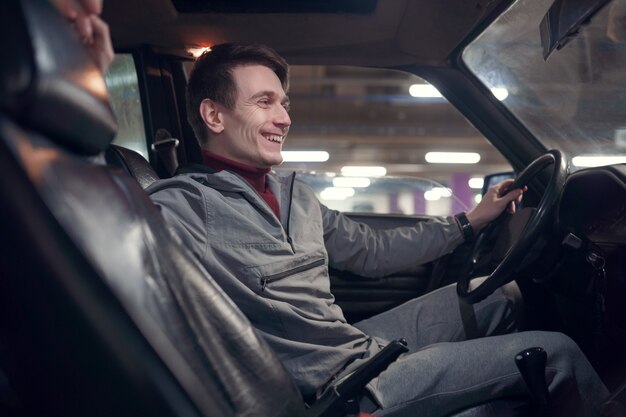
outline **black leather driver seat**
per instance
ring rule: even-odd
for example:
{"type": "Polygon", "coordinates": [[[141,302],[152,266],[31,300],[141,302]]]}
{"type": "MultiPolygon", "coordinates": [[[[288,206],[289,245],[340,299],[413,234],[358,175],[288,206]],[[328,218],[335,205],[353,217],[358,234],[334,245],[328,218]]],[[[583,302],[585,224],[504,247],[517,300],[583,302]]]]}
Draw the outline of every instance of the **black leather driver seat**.
{"type": "Polygon", "coordinates": [[[1,366],[21,401],[23,415],[70,416],[300,416],[305,410],[300,394],[274,353],[256,334],[250,324],[164,226],[158,211],[134,179],[118,171],[88,163],[86,158],[107,148],[116,128],[101,75],[82,50],[80,40],[46,0],[0,1],[3,60],[0,69],[0,231],[0,325],[1,366]]]}

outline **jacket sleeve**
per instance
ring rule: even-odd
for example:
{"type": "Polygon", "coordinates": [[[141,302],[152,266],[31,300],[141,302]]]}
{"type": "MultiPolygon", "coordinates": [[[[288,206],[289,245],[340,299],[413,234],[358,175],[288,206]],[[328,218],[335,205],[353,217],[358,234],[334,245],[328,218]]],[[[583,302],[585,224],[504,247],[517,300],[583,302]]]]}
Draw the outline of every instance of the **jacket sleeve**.
{"type": "Polygon", "coordinates": [[[324,239],[329,258],[330,266],[340,270],[346,270],[365,277],[380,277],[405,270],[429,262],[453,251],[464,239],[453,217],[438,217],[422,222],[418,222],[415,226],[381,230],[375,230],[364,224],[352,220],[338,211],[332,210],[320,204],[322,213],[324,230],[324,239]]]}

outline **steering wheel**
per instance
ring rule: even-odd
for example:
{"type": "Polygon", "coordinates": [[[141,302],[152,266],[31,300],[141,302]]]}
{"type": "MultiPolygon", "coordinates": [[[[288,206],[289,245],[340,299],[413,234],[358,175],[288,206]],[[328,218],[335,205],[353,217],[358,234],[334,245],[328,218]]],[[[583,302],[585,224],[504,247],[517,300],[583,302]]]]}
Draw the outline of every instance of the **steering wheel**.
{"type": "Polygon", "coordinates": [[[466,266],[457,283],[457,293],[460,299],[471,304],[476,303],[484,299],[500,287],[515,279],[515,273],[522,269],[524,259],[538,238],[541,232],[545,230],[551,219],[551,214],[557,203],[567,175],[567,169],[560,150],[551,150],[535,160],[523,170],[514,182],[507,189],[511,190],[525,187],[540,172],[551,164],[553,167],[549,181],[536,208],[524,208],[512,216],[505,211],[501,216],[486,227],[477,238],[466,266]],[[502,259],[490,275],[473,289],[470,278],[478,254],[484,251],[485,241],[484,236],[497,235],[497,239],[494,252],[504,253],[502,259]]]}

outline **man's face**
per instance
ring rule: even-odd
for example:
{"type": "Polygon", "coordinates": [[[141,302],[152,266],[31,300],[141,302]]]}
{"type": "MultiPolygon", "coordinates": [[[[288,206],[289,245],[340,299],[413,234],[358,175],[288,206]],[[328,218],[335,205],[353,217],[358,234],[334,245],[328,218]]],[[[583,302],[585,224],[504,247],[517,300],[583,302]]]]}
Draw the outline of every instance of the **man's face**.
{"type": "Polygon", "coordinates": [[[233,109],[221,109],[224,131],[215,139],[219,141],[218,154],[235,161],[261,168],[268,168],[282,163],[281,149],[291,123],[288,113],[289,100],[276,74],[269,68],[259,65],[239,66],[232,70],[233,79],[237,88],[237,97],[233,109]]]}

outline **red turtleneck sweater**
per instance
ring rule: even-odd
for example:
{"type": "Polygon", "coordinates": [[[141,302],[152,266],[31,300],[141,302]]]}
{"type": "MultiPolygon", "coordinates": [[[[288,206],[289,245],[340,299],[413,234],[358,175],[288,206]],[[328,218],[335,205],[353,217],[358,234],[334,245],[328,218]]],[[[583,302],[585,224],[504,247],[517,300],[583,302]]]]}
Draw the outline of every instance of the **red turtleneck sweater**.
{"type": "Polygon", "coordinates": [[[280,208],[277,200],[267,183],[266,174],[270,173],[270,168],[258,168],[231,160],[205,150],[202,150],[202,156],[204,164],[212,168],[217,172],[224,170],[233,172],[243,177],[260,195],[269,206],[280,220],[280,208]]]}

